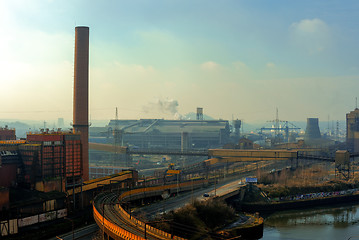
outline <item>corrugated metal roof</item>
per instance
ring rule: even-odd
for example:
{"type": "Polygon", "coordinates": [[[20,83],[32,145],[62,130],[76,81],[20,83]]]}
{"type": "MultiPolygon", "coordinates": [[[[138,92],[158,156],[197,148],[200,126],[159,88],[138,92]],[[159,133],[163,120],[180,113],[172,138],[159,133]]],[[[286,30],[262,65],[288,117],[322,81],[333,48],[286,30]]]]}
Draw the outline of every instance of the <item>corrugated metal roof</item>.
{"type": "Polygon", "coordinates": [[[205,120],[201,121],[195,120],[175,120],[153,119],[142,119],[138,120],[110,120],[108,127],[115,129],[116,127],[125,131],[126,132],[138,133],[143,132],[149,132],[156,131],[164,133],[179,132],[217,132],[221,129],[225,129],[229,126],[229,122],[225,120],[205,120]]]}

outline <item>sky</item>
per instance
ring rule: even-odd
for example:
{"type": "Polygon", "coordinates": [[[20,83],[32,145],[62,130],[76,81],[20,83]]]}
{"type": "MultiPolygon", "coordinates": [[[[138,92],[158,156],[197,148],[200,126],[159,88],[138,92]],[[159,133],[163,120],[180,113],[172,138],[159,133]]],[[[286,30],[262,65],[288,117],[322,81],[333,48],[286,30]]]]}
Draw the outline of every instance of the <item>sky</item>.
{"type": "Polygon", "coordinates": [[[90,98],[90,120],[114,119],[117,106],[119,119],[159,118],[176,119],[202,106],[204,113],[216,119],[241,119],[246,122],[265,121],[275,119],[277,107],[280,120],[303,121],[310,117],[317,117],[321,121],[344,120],[347,113],[355,108],[359,84],[359,1],[307,0],[296,1],[278,0],[267,1],[257,0],[229,0],[225,1],[203,0],[109,0],[105,1],[83,0],[31,0],[0,0],[0,119],[45,120],[61,118],[72,119],[75,26],[86,26],[90,27],[90,64],[89,68],[90,98]]]}

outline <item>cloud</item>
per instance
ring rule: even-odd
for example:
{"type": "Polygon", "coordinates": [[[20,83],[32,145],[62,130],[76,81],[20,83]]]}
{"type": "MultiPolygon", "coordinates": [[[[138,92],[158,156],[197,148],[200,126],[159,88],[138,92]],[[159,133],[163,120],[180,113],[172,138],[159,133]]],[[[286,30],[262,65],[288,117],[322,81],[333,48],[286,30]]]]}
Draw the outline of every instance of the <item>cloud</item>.
{"type": "Polygon", "coordinates": [[[124,75],[128,74],[129,75],[136,75],[145,76],[149,74],[153,74],[155,73],[155,69],[151,66],[145,66],[137,64],[125,64],[115,61],[114,64],[117,72],[122,74],[124,75]]]}
{"type": "Polygon", "coordinates": [[[247,79],[251,77],[252,75],[252,69],[245,63],[241,61],[236,61],[235,63],[234,61],[230,67],[235,71],[233,71],[233,75],[241,79],[247,79]]]}
{"type": "Polygon", "coordinates": [[[314,54],[322,52],[326,50],[331,46],[333,38],[330,27],[321,19],[313,18],[315,19],[304,19],[298,22],[292,23],[289,29],[291,42],[296,46],[310,54],[314,54]]]}
{"type": "Polygon", "coordinates": [[[268,62],[266,65],[267,68],[272,69],[276,67],[276,65],[272,62],[268,62]]]}
{"type": "Polygon", "coordinates": [[[315,34],[319,33],[323,31],[327,31],[328,29],[328,28],[327,24],[323,21],[315,18],[316,19],[306,19],[302,20],[299,22],[294,23],[290,26],[296,31],[299,32],[306,34],[315,34]]]}
{"type": "Polygon", "coordinates": [[[240,61],[235,61],[237,62],[233,62],[233,67],[237,70],[247,70],[248,68],[248,66],[244,63],[240,61]]]}
{"type": "Polygon", "coordinates": [[[220,66],[220,65],[212,61],[209,61],[201,64],[201,69],[210,71],[218,69],[220,66]]]}

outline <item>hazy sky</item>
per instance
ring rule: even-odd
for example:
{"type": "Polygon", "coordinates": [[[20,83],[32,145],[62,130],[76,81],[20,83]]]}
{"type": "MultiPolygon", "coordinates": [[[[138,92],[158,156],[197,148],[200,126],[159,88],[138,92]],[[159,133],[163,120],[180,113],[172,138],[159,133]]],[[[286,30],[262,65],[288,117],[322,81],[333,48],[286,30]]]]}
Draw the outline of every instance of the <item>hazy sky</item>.
{"type": "Polygon", "coordinates": [[[72,1],[0,0],[0,119],[22,119],[43,120],[60,118],[72,119],[74,34],[74,26],[90,26],[90,110],[91,120],[115,118],[115,107],[119,107],[119,119],[158,118],[173,119],[177,116],[196,111],[196,107],[204,107],[204,113],[215,118],[229,119],[238,118],[248,122],[274,119],[277,107],[282,120],[305,121],[307,117],[317,117],[321,120],[344,120],[346,113],[354,109],[359,85],[359,1],[303,0],[299,1],[253,0],[214,1],[208,0],[104,1],[78,0],[72,1]]]}

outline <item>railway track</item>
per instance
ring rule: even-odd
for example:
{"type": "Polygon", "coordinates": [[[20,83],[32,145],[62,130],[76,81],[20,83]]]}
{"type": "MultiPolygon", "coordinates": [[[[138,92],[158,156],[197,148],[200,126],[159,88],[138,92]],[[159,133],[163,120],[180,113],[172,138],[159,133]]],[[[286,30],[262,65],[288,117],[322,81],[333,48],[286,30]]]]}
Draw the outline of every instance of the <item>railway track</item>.
{"type": "MultiPolygon", "coordinates": [[[[103,222],[100,227],[102,231],[108,230],[106,225],[105,220],[110,222],[114,224],[124,230],[138,237],[138,239],[146,239],[155,240],[164,239],[168,239],[168,237],[162,236],[161,231],[157,230],[146,224],[136,224],[136,222],[130,221],[123,215],[118,202],[118,194],[110,193],[97,198],[96,208],[101,214],[103,218],[103,222]]],[[[102,221],[100,218],[98,222],[102,221]]]]}

